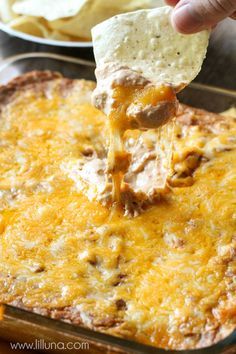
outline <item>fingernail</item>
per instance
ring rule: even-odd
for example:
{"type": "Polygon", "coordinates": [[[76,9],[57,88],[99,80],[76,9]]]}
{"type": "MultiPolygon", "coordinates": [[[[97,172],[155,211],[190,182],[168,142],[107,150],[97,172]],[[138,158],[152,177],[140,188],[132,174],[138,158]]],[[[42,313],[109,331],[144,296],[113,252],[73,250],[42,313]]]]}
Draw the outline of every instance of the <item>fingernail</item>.
{"type": "Polygon", "coordinates": [[[183,5],[178,7],[173,11],[172,18],[172,23],[175,29],[180,32],[183,33],[188,34],[197,32],[202,29],[203,25],[203,22],[202,22],[200,17],[196,15],[190,3],[184,3],[183,5]]]}

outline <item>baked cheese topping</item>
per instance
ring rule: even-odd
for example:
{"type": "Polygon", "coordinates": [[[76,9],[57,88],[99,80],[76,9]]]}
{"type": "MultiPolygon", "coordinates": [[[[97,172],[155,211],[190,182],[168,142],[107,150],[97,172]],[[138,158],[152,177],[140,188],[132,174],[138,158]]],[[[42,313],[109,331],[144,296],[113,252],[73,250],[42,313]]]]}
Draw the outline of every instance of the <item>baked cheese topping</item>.
{"type": "MultiPolygon", "coordinates": [[[[88,103],[93,86],[84,82],[76,82],[70,87],[68,95],[62,93],[63,80],[56,80],[44,89],[25,89],[2,107],[0,125],[0,302],[13,304],[102,331],[168,349],[181,349],[194,348],[210,345],[226,335],[236,327],[236,288],[234,279],[236,275],[236,223],[235,206],[236,174],[235,151],[236,122],[233,117],[221,117],[181,106],[174,130],[173,174],[168,180],[173,184],[159,202],[134,218],[128,218],[116,210],[111,214],[108,208],[86,196],[86,187],[79,176],[74,173],[73,178],[63,166],[72,166],[76,171],[78,160],[106,156],[108,143],[106,117],[88,103]]],[[[151,132],[145,132],[146,144],[152,141],[151,132]]],[[[97,182],[103,177],[98,173],[97,182]]]]}

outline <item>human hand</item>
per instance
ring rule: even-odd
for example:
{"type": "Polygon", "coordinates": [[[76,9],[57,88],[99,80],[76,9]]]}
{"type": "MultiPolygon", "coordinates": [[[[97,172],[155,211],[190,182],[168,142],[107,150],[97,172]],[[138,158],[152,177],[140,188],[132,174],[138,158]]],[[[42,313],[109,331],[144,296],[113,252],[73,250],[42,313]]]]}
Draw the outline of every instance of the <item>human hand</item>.
{"type": "Polygon", "coordinates": [[[187,34],[199,32],[199,31],[213,27],[219,22],[225,18],[230,17],[236,18],[236,0],[166,0],[167,4],[175,7],[172,16],[172,23],[175,29],[180,32],[187,34]]]}

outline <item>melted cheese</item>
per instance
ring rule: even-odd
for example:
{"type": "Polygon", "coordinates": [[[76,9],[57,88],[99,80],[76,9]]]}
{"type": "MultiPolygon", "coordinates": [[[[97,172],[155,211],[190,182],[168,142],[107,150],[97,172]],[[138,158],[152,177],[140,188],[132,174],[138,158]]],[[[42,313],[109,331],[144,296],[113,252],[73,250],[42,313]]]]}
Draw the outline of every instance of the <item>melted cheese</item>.
{"type": "MultiPolygon", "coordinates": [[[[108,173],[111,173],[113,184],[113,201],[120,202],[121,192],[121,186],[125,174],[128,170],[131,161],[131,157],[124,147],[124,134],[126,130],[138,128],[137,122],[134,118],[127,115],[127,111],[131,105],[137,107],[141,111],[148,107],[156,107],[161,102],[174,102],[176,98],[173,89],[169,86],[148,86],[144,87],[136,86],[118,86],[113,89],[112,99],[113,99],[112,109],[108,117],[109,121],[109,130],[110,140],[108,156],[108,173]]],[[[161,139],[161,127],[158,127],[158,133],[161,139]]],[[[171,146],[171,141],[168,142],[171,146]]],[[[165,182],[163,187],[165,189],[165,182]]]]}
{"type": "Polygon", "coordinates": [[[102,154],[107,134],[104,116],[87,103],[78,103],[78,92],[63,99],[55,94],[49,98],[28,92],[3,110],[0,122],[0,284],[0,301],[4,303],[18,303],[23,306],[50,309],[71,307],[73,314],[78,313],[84,325],[117,335],[132,338],[142,342],[166,348],[180,349],[198,347],[211,343],[235,328],[236,291],[234,279],[236,275],[236,237],[235,191],[236,187],[235,139],[236,123],[227,117],[228,126],[223,125],[215,132],[207,132],[196,126],[184,127],[177,121],[176,128],[174,164],[185,160],[186,151],[200,149],[204,155],[204,148],[214,139],[222,139],[231,145],[224,149],[214,149],[214,154],[196,169],[192,184],[170,190],[157,205],[153,206],[134,219],[127,218],[117,210],[110,211],[97,202],[88,200],[61,168],[62,163],[77,161],[91,146],[102,154]],[[179,140],[178,135],[181,130],[184,135],[179,140]]]}

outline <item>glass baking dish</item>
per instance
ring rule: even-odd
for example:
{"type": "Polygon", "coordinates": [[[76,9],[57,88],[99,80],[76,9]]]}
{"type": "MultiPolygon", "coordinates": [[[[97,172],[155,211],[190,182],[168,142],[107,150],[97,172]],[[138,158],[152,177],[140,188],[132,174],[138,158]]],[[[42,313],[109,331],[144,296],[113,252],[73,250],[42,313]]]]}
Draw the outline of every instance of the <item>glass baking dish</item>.
{"type": "MultiPolygon", "coordinates": [[[[115,353],[151,353],[162,354],[166,353],[203,354],[236,354],[236,330],[227,338],[210,347],[196,350],[176,351],[168,351],[141,344],[136,342],[93,331],[89,329],[50,319],[30,312],[6,305],[5,307],[3,319],[0,323],[0,337],[10,341],[29,343],[41,350],[45,349],[44,343],[62,343],[65,347],[69,342],[70,346],[70,353],[92,353],[96,354],[115,353]]],[[[76,58],[46,53],[31,53],[18,55],[6,59],[0,63],[0,84],[4,84],[18,75],[34,70],[50,70],[57,71],[70,78],[81,78],[94,80],[94,63],[76,58]]],[[[199,84],[193,82],[189,87],[184,90],[179,96],[181,102],[200,108],[204,108],[213,112],[220,112],[236,105],[236,91],[231,91],[199,84]]],[[[61,353],[68,352],[67,349],[52,346],[50,351],[61,353]]]]}

